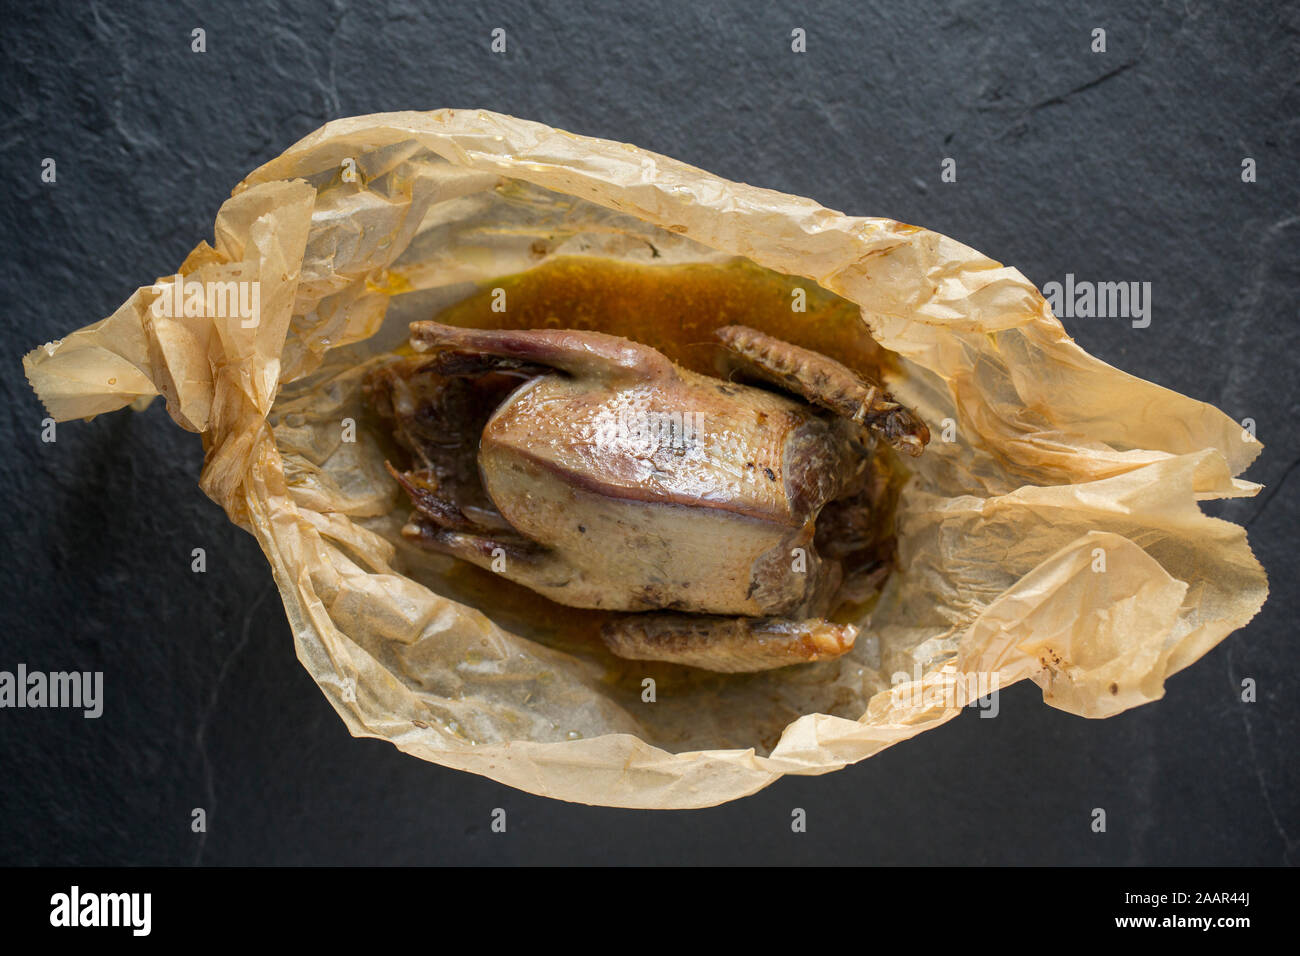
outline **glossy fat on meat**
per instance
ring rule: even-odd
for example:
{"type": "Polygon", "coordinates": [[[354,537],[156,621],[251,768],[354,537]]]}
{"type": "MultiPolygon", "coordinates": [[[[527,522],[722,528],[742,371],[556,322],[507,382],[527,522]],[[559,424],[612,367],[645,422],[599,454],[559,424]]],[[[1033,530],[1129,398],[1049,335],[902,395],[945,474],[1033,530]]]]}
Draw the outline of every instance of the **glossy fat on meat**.
{"type": "Polygon", "coordinates": [[[617,656],[629,659],[667,661],[725,673],[757,672],[797,664],[834,659],[851,650],[858,633],[856,626],[837,624],[818,618],[800,620],[764,619],[649,614],[630,616],[607,626],[601,634],[606,646],[617,656]]]}
{"type": "MultiPolygon", "coordinates": [[[[831,446],[829,430],[804,404],[755,388],[726,383],[684,371],[667,380],[603,387],[584,380],[555,375],[540,377],[513,394],[484,428],[480,453],[526,457],[551,469],[582,488],[609,497],[722,510],[788,525],[803,524],[809,509],[825,502],[805,500],[818,495],[791,495],[787,479],[808,473],[801,460],[797,474],[789,475],[792,451],[812,450],[818,441],[831,446]]],[[[490,466],[484,464],[484,476],[491,485],[490,466]]],[[[504,514],[509,504],[497,501],[504,514]]]]}
{"type": "Polygon", "coordinates": [[[484,487],[509,525],[546,546],[572,572],[560,586],[553,580],[531,585],[559,602],[575,606],[632,611],[662,609],[720,614],[765,615],[784,613],[801,605],[822,580],[823,564],[812,545],[813,521],[824,502],[836,493],[846,444],[804,405],[767,392],[681,371],[653,382],[602,385],[557,375],[534,379],[509,398],[484,429],[479,456],[484,487]]]}

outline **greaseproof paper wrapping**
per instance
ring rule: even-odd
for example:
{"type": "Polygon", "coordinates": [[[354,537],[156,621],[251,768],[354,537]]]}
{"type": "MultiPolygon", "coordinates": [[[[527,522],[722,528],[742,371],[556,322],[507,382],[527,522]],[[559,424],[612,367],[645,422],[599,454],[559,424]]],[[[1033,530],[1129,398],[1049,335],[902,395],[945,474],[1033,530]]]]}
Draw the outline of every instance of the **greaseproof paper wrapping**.
{"type": "Polygon", "coordinates": [[[206,455],[200,486],[258,540],[272,567],[301,660],[353,734],[378,737],[419,758],[484,775],[533,793],[592,804],[653,808],[704,807],[753,793],[787,773],[820,775],[948,721],[975,698],[1028,677],[1052,706],[1101,718],[1162,697],[1164,681],[1251,619],[1265,600],[1268,584],[1240,526],[1202,514],[1199,500],[1255,494],[1259,487],[1237,478],[1263,447],[1220,410],[1109,367],[1076,346],[1026,277],[947,237],[886,219],[849,217],[800,198],[736,183],[644,150],[480,110],[376,114],[331,122],[248,176],[218,212],[212,244],[201,242],[174,273],[140,289],[111,316],[27,355],[27,376],[54,419],[88,418],[161,395],[177,424],[202,434],[206,455]],[[451,559],[414,557],[397,534],[408,507],[385,472],[380,441],[363,426],[346,441],[342,421],[365,422],[359,386],[367,368],[406,339],[407,326],[492,280],[571,253],[647,263],[748,261],[806,279],[856,304],[873,337],[899,357],[889,389],[943,435],[915,462],[897,512],[900,566],[869,613],[855,649],[841,660],[752,675],[665,675],[652,702],[645,700],[635,662],[615,661],[595,643],[560,642],[542,621],[494,609],[490,594],[470,603],[451,559]],[[256,299],[185,316],[185,290],[192,286],[256,291],[256,299]]]}

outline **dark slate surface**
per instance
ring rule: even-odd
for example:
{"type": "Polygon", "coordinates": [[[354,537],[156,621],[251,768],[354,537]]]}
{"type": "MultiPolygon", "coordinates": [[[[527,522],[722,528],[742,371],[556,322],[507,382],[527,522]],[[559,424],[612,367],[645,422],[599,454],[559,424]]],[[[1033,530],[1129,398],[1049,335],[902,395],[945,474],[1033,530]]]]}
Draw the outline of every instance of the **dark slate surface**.
{"type": "Polygon", "coordinates": [[[277,4],[251,28],[223,5],[38,3],[7,9],[3,21],[3,335],[4,519],[0,667],[105,670],[107,707],[98,721],[59,711],[0,711],[0,864],[700,862],[1279,864],[1297,860],[1296,481],[1297,122],[1297,6],[1232,11],[1194,0],[1137,13],[1117,1],[1076,13],[1057,3],[825,4],[816,14],[788,4],[684,4],[669,15],[636,5],[499,3],[277,4]],[[1273,596],[1257,619],[1168,684],[1165,700],[1106,721],[1087,721],[1048,708],[1028,683],[1004,692],[998,719],[963,718],[856,766],[821,778],[787,778],[752,798],[708,811],[651,814],[549,802],[349,736],[297,660],[263,555],[198,489],[199,439],[174,427],[161,407],[60,426],[55,445],[39,441],[42,411],[17,370],[22,352],[108,314],[136,287],[170,271],[210,229],[216,208],[247,172],[335,116],[447,106],[485,107],[644,146],[732,178],[812,197],[832,208],[926,224],[1017,267],[1039,285],[1064,276],[1153,282],[1151,328],[1098,318],[1066,321],[1079,343],[1106,361],[1255,421],[1268,450],[1248,475],[1269,486],[1260,497],[1210,507],[1250,527],[1252,544],[1271,576],[1273,596]],[[189,552],[200,545],[210,556],[206,575],[189,572],[189,552]],[[508,54],[487,52],[494,26],[508,29],[508,54]],[[508,808],[509,834],[490,833],[492,808],[508,808]],[[190,809],[208,808],[209,833],[191,833],[190,809]],[[808,833],[790,833],[791,807],[807,809],[808,833]],[[1108,833],[1090,832],[1092,807],[1108,809],[1108,833]],[[40,183],[40,161],[57,159],[58,184],[40,183]],[[793,26],[808,31],[806,55],[788,49],[793,26]],[[940,183],[940,160],[957,159],[958,182],[940,183]],[[1092,28],[1107,29],[1108,53],[1089,51],[1092,28]],[[1258,681],[1257,703],[1238,701],[1243,677],[1258,681]],[[1242,157],[1258,161],[1258,183],[1240,181],[1242,157]],[[207,29],[207,53],[189,51],[193,27],[207,29]]]}

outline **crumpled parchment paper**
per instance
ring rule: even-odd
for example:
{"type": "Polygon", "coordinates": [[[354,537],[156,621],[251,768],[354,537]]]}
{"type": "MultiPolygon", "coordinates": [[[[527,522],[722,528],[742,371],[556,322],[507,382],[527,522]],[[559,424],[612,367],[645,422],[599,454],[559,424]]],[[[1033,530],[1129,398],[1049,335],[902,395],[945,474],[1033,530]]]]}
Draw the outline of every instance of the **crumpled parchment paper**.
{"type": "Polygon", "coordinates": [[[629,807],[680,808],[712,805],[755,792],[785,773],[821,774],[943,723],[992,686],[1033,679],[1051,706],[1099,718],[1160,698],[1168,676],[1189,665],[1259,611],[1268,583],[1239,526],[1201,514],[1198,500],[1256,494],[1258,486],[1236,478],[1263,447],[1220,410],[1111,368],[1078,348],[1026,277],[945,236],[885,219],[848,217],[805,199],[735,183],[627,144],[588,138],[487,111],[374,114],[331,122],[250,175],[218,212],[213,243],[200,243],[176,271],[187,280],[260,282],[260,319],[156,316],[150,306],[176,277],[142,288],[111,316],[25,356],[27,376],[54,419],[87,418],[161,395],[177,424],[202,434],[206,456],[200,487],[257,538],[271,565],[303,663],[353,734],[385,738],[407,753],[558,799],[629,807]],[[759,675],[662,675],[654,703],[644,700],[636,662],[617,662],[596,646],[558,645],[524,615],[495,615],[491,593],[466,596],[449,559],[412,559],[396,533],[409,508],[385,473],[378,439],[363,427],[347,442],[339,423],[364,420],[358,385],[369,363],[406,340],[406,325],[464,297],[481,283],[571,252],[648,263],[651,238],[659,264],[748,260],[813,282],[857,304],[874,338],[898,355],[901,374],[886,385],[930,423],[936,437],[914,468],[898,510],[900,563],[848,657],[759,675]]]}

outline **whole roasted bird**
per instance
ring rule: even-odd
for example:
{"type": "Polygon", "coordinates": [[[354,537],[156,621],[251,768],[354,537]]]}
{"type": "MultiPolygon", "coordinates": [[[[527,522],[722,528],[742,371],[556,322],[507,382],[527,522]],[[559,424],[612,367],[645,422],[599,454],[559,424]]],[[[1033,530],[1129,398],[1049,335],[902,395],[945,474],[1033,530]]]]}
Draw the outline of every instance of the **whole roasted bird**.
{"type": "Polygon", "coordinates": [[[716,671],[755,671],[837,657],[852,647],[858,628],[828,620],[843,578],[839,557],[868,546],[885,481],[872,460],[879,440],[918,456],[930,438],[925,424],[878,386],[839,362],[743,326],[725,326],[714,333],[737,373],[768,388],[683,370],[653,348],[608,334],[567,330],[478,330],[417,321],[411,325],[411,345],[420,355],[381,366],[367,381],[368,397],[412,459],[405,472],[387,465],[416,508],[402,533],[421,545],[497,572],[560,604],[622,612],[601,634],[613,654],[628,658],[672,661],[716,671]]]}

